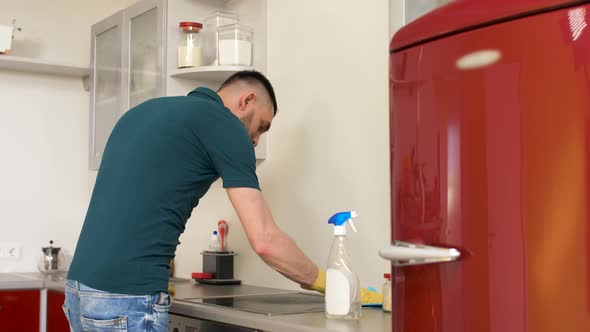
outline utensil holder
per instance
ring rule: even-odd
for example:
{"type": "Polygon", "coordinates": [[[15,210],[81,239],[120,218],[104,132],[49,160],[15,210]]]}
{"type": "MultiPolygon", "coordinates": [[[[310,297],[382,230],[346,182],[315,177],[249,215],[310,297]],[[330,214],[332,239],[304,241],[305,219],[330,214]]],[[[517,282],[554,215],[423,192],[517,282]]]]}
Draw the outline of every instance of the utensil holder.
{"type": "Polygon", "coordinates": [[[201,253],[203,256],[203,260],[202,271],[205,273],[210,273],[213,277],[210,279],[194,279],[200,283],[207,284],[221,284],[225,285],[232,284],[240,284],[242,280],[234,279],[234,258],[237,254],[232,251],[205,251],[201,253]]]}

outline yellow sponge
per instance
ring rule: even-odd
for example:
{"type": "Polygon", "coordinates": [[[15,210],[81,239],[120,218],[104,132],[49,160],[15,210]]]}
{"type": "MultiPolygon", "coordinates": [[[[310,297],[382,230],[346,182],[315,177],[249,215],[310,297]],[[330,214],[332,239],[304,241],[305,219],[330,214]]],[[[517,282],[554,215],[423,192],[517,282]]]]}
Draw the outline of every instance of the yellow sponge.
{"type": "Polygon", "coordinates": [[[362,305],[373,304],[382,304],[383,302],[383,295],[380,293],[367,289],[363,288],[362,290],[361,288],[361,303],[362,305]]]}

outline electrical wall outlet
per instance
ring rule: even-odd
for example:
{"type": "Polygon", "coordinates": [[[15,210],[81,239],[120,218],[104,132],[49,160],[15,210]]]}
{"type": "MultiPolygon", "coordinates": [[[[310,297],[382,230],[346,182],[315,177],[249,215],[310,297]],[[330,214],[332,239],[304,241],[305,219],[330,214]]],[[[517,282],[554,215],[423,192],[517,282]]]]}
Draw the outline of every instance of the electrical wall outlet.
{"type": "Polygon", "coordinates": [[[12,260],[20,259],[21,255],[22,248],[19,244],[11,243],[0,243],[0,259],[14,259],[12,260]]]}

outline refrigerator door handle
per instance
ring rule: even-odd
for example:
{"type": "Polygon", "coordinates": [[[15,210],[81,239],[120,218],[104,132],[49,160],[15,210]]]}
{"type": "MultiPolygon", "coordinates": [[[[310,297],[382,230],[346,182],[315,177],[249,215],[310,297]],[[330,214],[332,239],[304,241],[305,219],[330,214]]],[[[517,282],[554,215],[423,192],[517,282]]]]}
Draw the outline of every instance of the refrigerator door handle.
{"type": "Polygon", "coordinates": [[[379,250],[379,255],[383,258],[391,261],[394,266],[403,266],[418,265],[436,263],[448,262],[457,260],[461,255],[458,249],[452,248],[444,248],[406,242],[400,241],[394,241],[392,245],[383,248],[379,250]]]}

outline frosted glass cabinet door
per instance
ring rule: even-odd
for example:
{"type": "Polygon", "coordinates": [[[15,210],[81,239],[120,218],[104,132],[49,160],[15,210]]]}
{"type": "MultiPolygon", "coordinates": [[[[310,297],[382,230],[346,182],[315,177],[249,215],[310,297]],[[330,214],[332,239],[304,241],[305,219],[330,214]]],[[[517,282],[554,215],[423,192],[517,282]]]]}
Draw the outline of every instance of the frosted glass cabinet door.
{"type": "Polygon", "coordinates": [[[91,81],[90,149],[89,164],[90,170],[97,170],[110,134],[121,115],[129,109],[146,100],[163,95],[164,89],[164,46],[165,16],[166,0],[143,0],[92,26],[91,81]]]}
{"type": "Polygon", "coordinates": [[[162,32],[164,27],[163,22],[164,6],[163,1],[155,0],[144,0],[132,6],[125,10],[124,19],[128,30],[124,35],[128,40],[124,41],[124,45],[129,45],[128,54],[124,55],[129,61],[129,71],[125,78],[127,90],[123,91],[127,94],[124,99],[129,101],[125,109],[131,108],[149,99],[163,95],[163,36],[162,32]]]}
{"type": "Polygon", "coordinates": [[[92,28],[91,76],[90,121],[90,132],[89,163],[90,169],[98,169],[105,146],[112,129],[121,114],[122,98],[121,84],[122,54],[122,37],[121,14],[116,14],[96,24],[92,28]]]}

